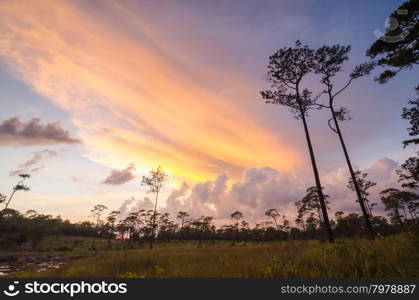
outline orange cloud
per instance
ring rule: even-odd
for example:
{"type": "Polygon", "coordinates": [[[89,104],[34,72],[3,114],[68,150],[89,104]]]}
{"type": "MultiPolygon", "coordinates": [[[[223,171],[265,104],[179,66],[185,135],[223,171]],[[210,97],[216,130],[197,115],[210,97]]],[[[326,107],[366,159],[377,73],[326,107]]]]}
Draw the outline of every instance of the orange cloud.
{"type": "MultiPolygon", "coordinates": [[[[181,67],[175,57],[170,56],[170,41],[161,40],[144,22],[135,22],[125,9],[115,2],[107,2],[107,6],[117,14],[126,14],[131,31],[113,27],[102,19],[98,19],[72,2],[62,1],[13,1],[7,0],[0,3],[0,58],[16,76],[28,84],[37,92],[68,112],[89,152],[88,156],[92,159],[114,167],[121,167],[132,162],[144,170],[161,165],[166,169],[183,179],[201,180],[224,171],[229,171],[233,178],[237,178],[245,167],[268,166],[285,171],[291,171],[297,163],[295,152],[279,140],[277,135],[256,122],[240,105],[240,98],[234,101],[215,92],[205,82],[198,79],[181,67]]],[[[227,83],[234,74],[227,68],[218,72],[227,83]]],[[[241,82],[244,91],[250,82],[241,82]]]]}

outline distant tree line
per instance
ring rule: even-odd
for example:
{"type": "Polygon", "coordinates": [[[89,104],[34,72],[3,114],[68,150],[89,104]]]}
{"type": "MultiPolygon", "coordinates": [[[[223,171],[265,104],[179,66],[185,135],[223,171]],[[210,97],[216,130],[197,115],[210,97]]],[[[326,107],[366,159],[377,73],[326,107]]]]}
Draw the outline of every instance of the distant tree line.
{"type": "MultiPolygon", "coordinates": [[[[238,211],[232,212],[230,216],[231,223],[216,227],[212,216],[201,216],[194,219],[187,211],[180,211],[172,218],[169,213],[160,213],[155,210],[140,210],[133,212],[121,219],[119,210],[107,212],[108,208],[101,204],[95,205],[91,211],[92,221],[73,223],[58,217],[40,214],[32,210],[23,214],[10,208],[0,212],[0,249],[16,249],[28,243],[34,251],[47,236],[56,235],[99,238],[107,240],[110,248],[114,240],[123,240],[128,247],[136,247],[147,244],[154,239],[161,242],[180,241],[209,241],[222,240],[235,242],[256,241],[283,241],[307,239],[324,239],[322,229],[324,220],[322,216],[318,195],[315,187],[309,187],[304,197],[295,203],[298,215],[294,222],[295,226],[291,226],[290,220],[277,209],[273,208],[265,210],[266,220],[250,226],[242,212],[238,211]]],[[[390,222],[382,216],[374,216],[370,209],[370,222],[375,232],[381,235],[388,235],[416,228],[417,224],[418,195],[393,189],[387,189],[382,192],[382,201],[390,217],[390,222]]],[[[330,220],[331,227],[336,237],[362,237],[366,235],[365,223],[362,216],[357,213],[346,214],[340,211],[335,213],[335,219],[330,220]]],[[[329,196],[324,194],[325,200],[329,196]]],[[[360,186],[372,186],[370,184],[360,186]]]]}

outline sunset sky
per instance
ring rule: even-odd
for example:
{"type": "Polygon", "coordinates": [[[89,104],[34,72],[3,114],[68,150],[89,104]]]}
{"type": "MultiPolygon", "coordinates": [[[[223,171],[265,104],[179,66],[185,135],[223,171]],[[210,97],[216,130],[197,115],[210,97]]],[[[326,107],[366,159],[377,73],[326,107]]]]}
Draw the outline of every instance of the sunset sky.
{"type": "MultiPolygon", "coordinates": [[[[258,92],[269,87],[264,77],[269,56],[281,47],[292,46],[297,39],[312,47],[339,43],[352,45],[350,60],[338,82],[342,85],[354,66],[367,60],[366,51],[375,40],[374,29],[384,30],[385,19],[404,1],[250,1],[127,1],[1,0],[0,5],[0,192],[9,195],[20,171],[33,174],[28,181],[31,191],[17,193],[10,207],[23,211],[31,209],[77,221],[87,219],[92,206],[101,202],[111,209],[129,210],[150,207],[149,196],[140,184],[141,176],[160,165],[171,175],[171,181],[164,191],[160,207],[173,214],[180,209],[189,211],[196,216],[207,214],[222,220],[235,210],[242,210],[251,222],[262,220],[265,209],[278,207],[292,218],[294,202],[302,198],[305,189],[314,183],[302,126],[284,107],[265,104],[258,92]]],[[[374,82],[373,77],[381,70],[377,68],[371,76],[359,79],[336,101],[350,109],[353,120],[341,124],[353,162],[359,168],[367,171],[378,184],[372,197],[377,200],[380,188],[398,185],[394,171],[402,161],[412,154],[412,149],[402,149],[401,141],[407,136],[407,123],[400,118],[401,108],[413,95],[418,76],[417,70],[405,71],[383,86],[374,82]]],[[[313,111],[308,119],[325,191],[329,194],[332,210],[358,211],[354,195],[346,188],[347,174],[345,162],[337,138],[327,127],[328,111],[313,111]]],[[[312,77],[304,84],[314,91],[321,91],[317,77],[312,77]]]]}

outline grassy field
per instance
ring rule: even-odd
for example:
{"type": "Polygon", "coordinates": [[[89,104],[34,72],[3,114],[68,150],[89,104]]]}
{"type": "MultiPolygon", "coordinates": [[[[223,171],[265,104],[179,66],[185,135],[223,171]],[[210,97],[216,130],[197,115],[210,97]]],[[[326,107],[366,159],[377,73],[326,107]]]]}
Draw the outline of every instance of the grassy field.
{"type": "Polygon", "coordinates": [[[63,263],[56,267],[43,270],[33,270],[11,273],[7,276],[28,277],[185,277],[256,277],[260,278],[281,277],[419,277],[419,242],[416,236],[409,234],[405,234],[379,238],[375,241],[370,241],[363,239],[351,239],[339,240],[334,244],[324,243],[317,241],[306,241],[259,243],[242,243],[220,242],[204,243],[200,246],[194,242],[176,242],[157,244],[155,249],[109,250],[88,250],[80,248],[65,252],[63,263]]]}

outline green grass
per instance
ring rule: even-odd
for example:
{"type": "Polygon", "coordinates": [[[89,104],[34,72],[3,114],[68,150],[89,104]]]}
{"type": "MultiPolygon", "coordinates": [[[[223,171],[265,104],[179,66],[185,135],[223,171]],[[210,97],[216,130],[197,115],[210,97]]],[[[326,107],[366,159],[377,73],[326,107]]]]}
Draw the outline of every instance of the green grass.
{"type": "Polygon", "coordinates": [[[147,249],[94,251],[90,257],[72,260],[59,269],[49,270],[42,272],[22,272],[14,275],[25,277],[178,277],[263,277],[267,278],[274,277],[419,277],[419,261],[418,238],[409,234],[404,234],[379,238],[375,241],[370,241],[363,239],[351,239],[339,240],[334,244],[309,241],[233,244],[225,242],[205,243],[198,248],[196,243],[173,243],[157,244],[156,248],[151,251],[147,249]]]}

